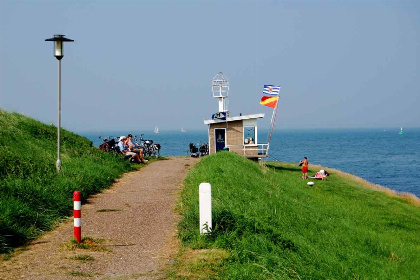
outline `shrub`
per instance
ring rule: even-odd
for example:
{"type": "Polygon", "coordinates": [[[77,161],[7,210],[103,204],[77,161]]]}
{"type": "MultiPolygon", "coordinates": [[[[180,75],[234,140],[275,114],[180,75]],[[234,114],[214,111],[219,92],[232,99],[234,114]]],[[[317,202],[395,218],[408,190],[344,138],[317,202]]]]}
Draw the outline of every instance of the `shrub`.
{"type": "Polygon", "coordinates": [[[56,128],[52,125],[47,125],[19,114],[0,110],[0,125],[2,129],[0,136],[0,253],[5,253],[49,230],[61,219],[71,214],[72,206],[72,195],[75,190],[81,190],[83,199],[107,187],[123,173],[135,169],[132,165],[118,157],[110,154],[104,153],[93,147],[91,141],[66,130],[62,129],[61,153],[62,169],[58,174],[55,167],[56,157],[56,128]]]}

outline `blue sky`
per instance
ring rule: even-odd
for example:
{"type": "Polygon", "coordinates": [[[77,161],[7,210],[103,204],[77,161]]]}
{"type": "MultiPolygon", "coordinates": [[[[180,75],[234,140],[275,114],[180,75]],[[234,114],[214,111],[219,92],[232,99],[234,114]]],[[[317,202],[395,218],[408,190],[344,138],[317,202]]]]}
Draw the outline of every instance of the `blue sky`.
{"type": "Polygon", "coordinates": [[[276,128],[335,128],[420,126],[420,55],[420,1],[339,0],[239,1],[38,1],[0,0],[0,107],[9,111],[19,112],[49,124],[56,124],[57,106],[57,61],[53,55],[53,43],[43,41],[55,34],[64,34],[76,42],[65,44],[65,55],[62,61],[62,127],[76,132],[110,130],[151,131],[157,123],[161,130],[206,129],[203,121],[217,111],[217,101],[211,96],[211,80],[220,70],[228,77],[230,84],[229,107],[231,115],[265,113],[266,117],[259,125],[268,129],[271,109],[259,104],[264,84],[282,84],[276,128]]]}

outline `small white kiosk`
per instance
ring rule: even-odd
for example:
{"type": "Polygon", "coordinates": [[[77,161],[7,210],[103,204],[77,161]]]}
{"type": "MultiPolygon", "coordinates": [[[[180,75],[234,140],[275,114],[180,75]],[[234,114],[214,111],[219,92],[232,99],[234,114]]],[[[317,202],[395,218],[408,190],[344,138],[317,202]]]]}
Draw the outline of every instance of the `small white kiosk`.
{"type": "Polygon", "coordinates": [[[229,84],[227,79],[221,71],[212,79],[212,92],[214,97],[219,99],[218,108],[218,112],[213,115],[211,120],[205,120],[204,124],[208,125],[208,132],[209,154],[212,154],[221,150],[228,150],[249,158],[257,160],[268,156],[269,144],[267,143],[258,143],[258,131],[257,122],[258,118],[263,118],[265,114],[255,114],[232,117],[229,116],[229,112],[227,108],[227,100],[229,88],[229,84]]]}

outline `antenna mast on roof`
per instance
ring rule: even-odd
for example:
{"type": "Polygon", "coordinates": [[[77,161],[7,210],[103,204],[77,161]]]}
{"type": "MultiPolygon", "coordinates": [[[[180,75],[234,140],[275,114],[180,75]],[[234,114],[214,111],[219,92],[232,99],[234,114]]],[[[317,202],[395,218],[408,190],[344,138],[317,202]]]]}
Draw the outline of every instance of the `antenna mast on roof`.
{"type": "Polygon", "coordinates": [[[224,73],[220,72],[212,79],[212,91],[213,97],[218,98],[219,100],[218,112],[226,112],[226,115],[229,115],[227,105],[227,100],[229,92],[229,83],[227,79],[223,74],[224,73]]]}

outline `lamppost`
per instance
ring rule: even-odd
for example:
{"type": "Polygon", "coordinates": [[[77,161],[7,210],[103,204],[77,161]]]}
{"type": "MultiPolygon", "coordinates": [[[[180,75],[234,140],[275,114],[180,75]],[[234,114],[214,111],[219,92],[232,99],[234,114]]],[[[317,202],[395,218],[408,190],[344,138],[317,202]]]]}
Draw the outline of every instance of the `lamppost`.
{"type": "Polygon", "coordinates": [[[51,41],[55,42],[54,47],[54,56],[57,58],[58,62],[58,114],[57,119],[58,117],[57,124],[57,159],[56,166],[57,172],[59,172],[61,168],[60,149],[60,140],[61,118],[61,59],[62,59],[64,55],[63,48],[64,42],[74,42],[74,40],[63,37],[66,35],[54,35],[54,37],[49,39],[44,40],[47,41],[51,41]]]}

